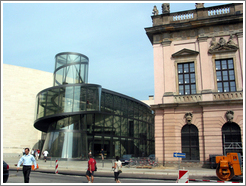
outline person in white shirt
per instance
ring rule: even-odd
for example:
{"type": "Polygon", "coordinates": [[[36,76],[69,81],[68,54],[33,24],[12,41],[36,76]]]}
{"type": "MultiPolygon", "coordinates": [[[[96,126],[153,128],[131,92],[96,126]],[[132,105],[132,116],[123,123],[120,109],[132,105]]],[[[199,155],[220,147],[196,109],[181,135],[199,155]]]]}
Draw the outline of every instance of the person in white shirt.
{"type": "Polygon", "coordinates": [[[119,156],[116,156],[116,160],[114,166],[111,168],[114,168],[114,176],[116,183],[121,183],[118,178],[118,177],[120,173],[119,171],[122,167],[122,163],[119,159],[119,156]]]}
{"type": "Polygon", "coordinates": [[[48,153],[49,154],[47,150],[47,149],[43,152],[45,163],[47,159],[47,157],[48,153]]]}
{"type": "Polygon", "coordinates": [[[34,171],[36,170],[37,166],[36,161],[33,155],[29,154],[29,148],[25,148],[25,155],[22,156],[19,161],[17,165],[17,172],[19,169],[22,162],[23,164],[23,169],[24,183],[29,183],[29,178],[31,170],[32,163],[34,163],[34,171]]]}

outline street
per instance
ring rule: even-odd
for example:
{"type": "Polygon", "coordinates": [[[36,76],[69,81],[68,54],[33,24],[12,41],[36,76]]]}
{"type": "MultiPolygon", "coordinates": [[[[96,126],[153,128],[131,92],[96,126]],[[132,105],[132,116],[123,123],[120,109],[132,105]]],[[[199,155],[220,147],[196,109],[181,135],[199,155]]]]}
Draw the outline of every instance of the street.
{"type": "MultiPolygon", "coordinates": [[[[88,183],[88,182],[85,176],[77,176],[67,175],[48,173],[43,173],[32,171],[30,175],[30,183],[88,183]]],[[[175,183],[176,180],[164,180],[148,179],[120,178],[118,179],[123,183],[154,183],[175,183]]],[[[15,171],[10,171],[10,176],[7,183],[24,183],[24,180],[22,171],[17,172],[15,171]]],[[[98,177],[95,175],[94,179],[94,183],[115,183],[112,173],[112,177],[98,177]]]]}
{"type": "MultiPolygon", "coordinates": [[[[84,176],[68,175],[49,173],[44,173],[32,171],[30,177],[30,183],[75,183],[88,183],[86,177],[84,176]]],[[[151,184],[170,183],[176,183],[176,180],[160,179],[148,179],[126,178],[122,178],[118,177],[122,184],[123,183],[147,183],[151,184]]],[[[24,183],[24,180],[22,171],[10,171],[10,176],[7,183],[24,183]]],[[[115,183],[112,173],[112,177],[100,177],[95,174],[94,183],[115,183]]],[[[205,182],[194,181],[190,181],[190,183],[203,183],[205,182]]],[[[208,184],[214,184],[214,182],[208,182],[208,184]]]]}

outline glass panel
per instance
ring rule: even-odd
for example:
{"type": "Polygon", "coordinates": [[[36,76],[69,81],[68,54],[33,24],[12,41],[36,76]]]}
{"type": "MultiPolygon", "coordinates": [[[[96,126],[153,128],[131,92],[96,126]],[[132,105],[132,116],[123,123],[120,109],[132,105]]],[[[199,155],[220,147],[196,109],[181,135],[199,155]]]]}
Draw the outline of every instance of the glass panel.
{"type": "Polygon", "coordinates": [[[217,83],[218,88],[218,92],[223,92],[222,83],[217,83]]]}
{"type": "Polygon", "coordinates": [[[195,79],[195,74],[193,72],[191,75],[190,73],[191,83],[195,83],[196,82],[195,79]]]}
{"type": "Polygon", "coordinates": [[[217,81],[222,81],[221,71],[217,71],[216,73],[217,77],[217,81]]]}
{"type": "Polygon", "coordinates": [[[74,101],[73,108],[73,112],[77,112],[80,111],[80,90],[81,90],[80,86],[75,86],[74,89],[74,101]]]}
{"type": "Polygon", "coordinates": [[[189,74],[185,74],[185,84],[191,83],[189,81],[189,74]]]}
{"type": "Polygon", "coordinates": [[[68,65],[70,63],[80,62],[80,56],[79,55],[69,54],[68,57],[67,61],[68,65]]]}
{"type": "Polygon", "coordinates": [[[121,125],[120,123],[121,129],[121,136],[128,136],[128,122],[127,118],[125,118],[121,117],[121,125]]]}
{"type": "Polygon", "coordinates": [[[179,86],[179,95],[184,95],[184,93],[183,86],[179,86]]]}
{"type": "Polygon", "coordinates": [[[183,73],[183,65],[182,64],[178,64],[178,73],[183,73]]]}
{"type": "Polygon", "coordinates": [[[228,69],[233,69],[234,68],[233,61],[234,60],[230,59],[228,61],[228,69]]]}
{"type": "Polygon", "coordinates": [[[190,144],[189,136],[182,136],[182,147],[189,146],[190,144]]]}
{"type": "Polygon", "coordinates": [[[189,85],[185,85],[185,92],[186,96],[188,94],[190,94],[190,86],[189,85]]]}
{"type": "Polygon", "coordinates": [[[194,63],[190,63],[190,72],[195,72],[194,63]]]}
{"type": "Polygon", "coordinates": [[[196,94],[196,85],[191,85],[191,94],[196,94]]]}
{"type": "Polygon", "coordinates": [[[199,148],[197,147],[195,148],[191,148],[191,160],[199,160],[199,148]]]}
{"type": "Polygon", "coordinates": [[[130,137],[134,137],[134,121],[132,119],[128,119],[128,136],[130,137]]]}
{"type": "Polygon", "coordinates": [[[65,54],[66,55],[61,55],[57,56],[56,63],[57,67],[56,65],[56,69],[64,65],[66,65],[67,55],[65,54]]]}
{"type": "Polygon", "coordinates": [[[187,63],[185,64],[184,65],[184,73],[185,73],[189,72],[189,68],[187,63]]]}
{"type": "Polygon", "coordinates": [[[222,60],[221,63],[222,61],[222,69],[227,69],[227,64],[226,60],[222,60]]]}
{"type": "Polygon", "coordinates": [[[231,80],[235,80],[234,71],[235,70],[229,70],[229,79],[231,80]]]}
{"type": "Polygon", "coordinates": [[[215,61],[216,65],[216,70],[221,70],[220,61],[215,61]]]}
{"type": "Polygon", "coordinates": [[[182,160],[190,160],[191,156],[190,158],[190,148],[186,147],[183,148],[182,146],[182,153],[185,153],[186,154],[186,158],[182,158],[182,160]]]}
{"type": "Polygon", "coordinates": [[[63,74],[64,68],[63,68],[59,70],[55,73],[55,86],[60,85],[62,85],[64,81],[63,80],[63,74]]]}
{"type": "Polygon", "coordinates": [[[45,115],[44,116],[45,110],[44,106],[46,105],[46,100],[47,92],[44,92],[42,93],[38,96],[39,103],[38,101],[38,118],[44,117],[45,115]]]}
{"type": "Polygon", "coordinates": [[[114,116],[113,129],[115,132],[115,136],[120,136],[121,135],[120,132],[121,127],[120,126],[120,117],[116,116],[114,116]]]}
{"type": "Polygon", "coordinates": [[[122,154],[120,152],[120,148],[121,144],[120,146],[120,141],[118,137],[113,137],[113,146],[115,147],[114,150],[114,156],[117,156],[122,157],[122,154]]]}
{"type": "Polygon", "coordinates": [[[225,82],[223,83],[224,87],[224,92],[229,92],[229,83],[227,82],[225,82]]]}
{"type": "Polygon", "coordinates": [[[111,135],[109,134],[115,135],[115,132],[117,131],[113,130],[112,131],[113,116],[111,115],[104,115],[105,119],[104,134],[107,135],[111,135]]]}
{"type": "Polygon", "coordinates": [[[223,81],[227,81],[228,79],[228,72],[226,71],[224,71],[222,72],[223,76],[223,81]]]}
{"type": "Polygon", "coordinates": [[[133,116],[134,113],[133,110],[134,112],[133,107],[133,102],[132,101],[128,101],[128,117],[133,118],[134,114],[133,116]]]}
{"type": "Polygon", "coordinates": [[[179,80],[179,84],[183,84],[184,83],[183,78],[183,74],[179,75],[178,74],[179,80]]]}
{"type": "Polygon", "coordinates": [[[72,112],[73,104],[73,87],[66,87],[65,95],[65,99],[64,112],[72,112]]]}
{"type": "Polygon", "coordinates": [[[139,123],[140,122],[136,121],[134,123],[134,137],[137,138],[139,137],[139,123]]]}
{"type": "Polygon", "coordinates": [[[235,82],[230,82],[230,87],[232,92],[236,91],[236,89],[235,82]]]}

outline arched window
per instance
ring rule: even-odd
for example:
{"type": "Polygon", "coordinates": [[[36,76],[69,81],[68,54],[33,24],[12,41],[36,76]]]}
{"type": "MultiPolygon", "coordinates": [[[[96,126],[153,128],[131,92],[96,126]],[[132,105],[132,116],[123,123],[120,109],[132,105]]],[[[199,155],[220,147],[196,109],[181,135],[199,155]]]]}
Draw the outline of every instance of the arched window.
{"type": "Polygon", "coordinates": [[[233,122],[228,122],[224,124],[222,128],[222,134],[223,148],[223,152],[225,156],[228,152],[235,152],[243,154],[242,153],[242,149],[241,134],[241,130],[238,124],[233,122]]]}
{"type": "Polygon", "coordinates": [[[181,131],[182,149],[182,153],[186,153],[186,158],[182,158],[182,160],[200,160],[199,151],[199,139],[198,130],[196,126],[192,124],[187,124],[185,125],[184,125],[181,131]]]}

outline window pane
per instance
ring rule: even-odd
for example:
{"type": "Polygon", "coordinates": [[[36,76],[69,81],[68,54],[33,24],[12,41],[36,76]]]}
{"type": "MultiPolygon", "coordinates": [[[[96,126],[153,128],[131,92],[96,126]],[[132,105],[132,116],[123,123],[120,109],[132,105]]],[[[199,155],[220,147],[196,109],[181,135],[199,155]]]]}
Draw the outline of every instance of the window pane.
{"type": "Polygon", "coordinates": [[[227,81],[228,79],[228,72],[226,71],[221,72],[223,73],[223,81],[227,81]]]}
{"type": "Polygon", "coordinates": [[[218,88],[218,92],[223,92],[222,85],[222,83],[217,83],[218,88]]]}
{"type": "Polygon", "coordinates": [[[215,64],[216,62],[216,70],[220,70],[221,69],[220,65],[220,61],[216,61],[215,64]]]}
{"type": "Polygon", "coordinates": [[[185,74],[185,84],[190,83],[189,80],[189,74],[185,74]]]}
{"type": "Polygon", "coordinates": [[[179,75],[178,78],[179,76],[179,84],[183,84],[183,75],[179,75]]]}
{"type": "Polygon", "coordinates": [[[190,74],[191,82],[191,83],[195,83],[195,74],[190,74]]]}
{"type": "Polygon", "coordinates": [[[229,79],[231,80],[235,80],[234,74],[234,70],[230,70],[229,73],[229,79]]]}
{"type": "Polygon", "coordinates": [[[179,95],[184,95],[184,93],[183,86],[179,86],[179,95]]]}
{"type": "Polygon", "coordinates": [[[178,73],[183,73],[183,66],[184,65],[180,64],[178,66],[178,73]]]}
{"type": "Polygon", "coordinates": [[[196,94],[196,86],[195,85],[191,85],[191,94],[196,94]]]}
{"type": "Polygon", "coordinates": [[[194,72],[195,71],[194,64],[195,63],[190,63],[190,72],[194,72]]]}
{"type": "Polygon", "coordinates": [[[222,60],[222,69],[227,69],[227,65],[226,60],[222,60]]]}
{"type": "Polygon", "coordinates": [[[184,73],[185,73],[189,72],[188,64],[184,64],[184,73]]]}
{"type": "Polygon", "coordinates": [[[228,61],[228,67],[229,69],[233,69],[234,68],[233,61],[234,60],[230,59],[228,61]]]}
{"type": "Polygon", "coordinates": [[[185,85],[185,92],[186,96],[188,94],[190,94],[190,86],[189,85],[185,85]]]}
{"type": "Polygon", "coordinates": [[[236,89],[235,82],[230,82],[230,85],[231,91],[236,91],[236,89]]]}
{"type": "Polygon", "coordinates": [[[222,71],[217,71],[216,73],[217,77],[217,81],[222,81],[221,72],[222,71]]]}
{"type": "Polygon", "coordinates": [[[229,83],[227,82],[225,82],[223,83],[224,87],[224,92],[229,92],[229,83]]]}

